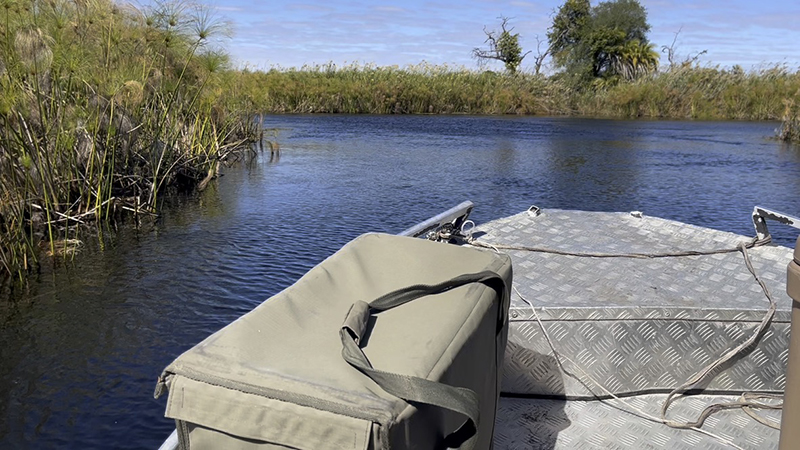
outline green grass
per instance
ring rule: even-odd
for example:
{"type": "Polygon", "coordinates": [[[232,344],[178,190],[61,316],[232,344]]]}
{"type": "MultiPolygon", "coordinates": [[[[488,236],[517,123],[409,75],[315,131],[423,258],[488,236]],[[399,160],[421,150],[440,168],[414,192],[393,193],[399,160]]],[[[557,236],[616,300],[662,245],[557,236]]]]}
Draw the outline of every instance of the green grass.
{"type": "Polygon", "coordinates": [[[66,258],[79,248],[73,226],[111,221],[125,213],[155,215],[166,190],[204,188],[223,162],[236,157],[242,146],[264,138],[252,114],[300,113],[576,115],[627,118],[782,120],[781,140],[800,141],[800,74],[779,65],[752,72],[714,67],[680,66],[627,82],[609,79],[582,87],[569,84],[565,77],[499,73],[425,64],[403,67],[381,67],[369,64],[339,67],[330,64],[264,71],[231,70],[227,54],[211,45],[227,29],[204,9],[175,1],[140,10],[107,0],[0,0],[0,263],[0,272],[24,277],[41,259],[40,242],[45,241],[45,254],[66,258]]]}
{"type": "Polygon", "coordinates": [[[209,42],[223,27],[204,10],[177,3],[164,3],[143,11],[106,0],[0,0],[0,209],[0,271],[23,277],[25,272],[37,266],[39,241],[45,239],[48,255],[71,255],[73,233],[70,226],[111,220],[126,211],[141,214],[154,214],[166,189],[204,185],[228,154],[257,137],[259,131],[233,100],[224,96],[233,81],[226,54],[213,50],[209,42]]]}
{"type": "Polygon", "coordinates": [[[523,73],[513,75],[469,70],[464,68],[423,64],[401,68],[369,65],[353,65],[342,67],[328,64],[292,69],[274,69],[262,72],[245,70],[236,75],[239,92],[253,109],[266,113],[479,114],[575,115],[626,118],[642,117],[679,119],[778,120],[784,116],[784,101],[792,99],[800,100],[800,73],[778,66],[747,73],[738,68],[728,70],[717,67],[685,66],[643,77],[633,82],[602,83],[576,88],[558,76],[546,77],[523,73]]]}
{"type": "Polygon", "coordinates": [[[681,67],[640,79],[631,83],[621,83],[607,89],[586,93],[577,99],[578,110],[585,114],[619,117],[632,117],[741,120],[781,120],[784,116],[784,105],[786,101],[800,100],[800,72],[792,72],[782,66],[775,66],[758,71],[745,72],[738,68],[727,70],[716,67],[681,67]]]}
{"type": "Polygon", "coordinates": [[[785,99],[784,104],[785,108],[782,118],[782,123],[781,127],[778,131],[778,138],[784,141],[800,143],[800,104],[797,103],[796,98],[785,99]]]}
{"type": "Polygon", "coordinates": [[[539,76],[520,74],[512,76],[490,72],[479,72],[448,66],[423,64],[403,68],[368,65],[351,65],[337,68],[334,64],[308,66],[298,69],[275,69],[264,72],[242,71],[238,76],[240,85],[254,109],[266,113],[439,114],[562,114],[566,91],[558,84],[539,76]]]}

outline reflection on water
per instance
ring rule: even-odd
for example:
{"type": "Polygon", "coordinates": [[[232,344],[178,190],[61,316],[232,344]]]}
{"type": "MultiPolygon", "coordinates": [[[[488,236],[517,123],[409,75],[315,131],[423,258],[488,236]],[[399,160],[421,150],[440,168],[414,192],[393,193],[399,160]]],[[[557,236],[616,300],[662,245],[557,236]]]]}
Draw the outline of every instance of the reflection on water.
{"type": "MultiPolygon", "coordinates": [[[[160,223],[105,234],[103,252],[91,236],[71,269],[48,274],[0,305],[0,448],[155,448],[174,425],[163,417],[164,403],[151,399],[155,380],[163,367],[184,350],[285,287],[352,238],[366,231],[397,232],[468,198],[478,204],[473,216],[478,222],[522,211],[532,204],[548,208],[635,211],[748,235],[754,233],[748,217],[755,203],[792,214],[800,214],[800,152],[770,139],[775,123],[662,122],[502,117],[358,116],[268,116],[267,126],[280,127],[281,160],[269,162],[267,155],[250,168],[229,169],[201,195],[167,209],[160,223]]],[[[793,231],[773,226],[780,243],[793,245],[793,231]]]]}

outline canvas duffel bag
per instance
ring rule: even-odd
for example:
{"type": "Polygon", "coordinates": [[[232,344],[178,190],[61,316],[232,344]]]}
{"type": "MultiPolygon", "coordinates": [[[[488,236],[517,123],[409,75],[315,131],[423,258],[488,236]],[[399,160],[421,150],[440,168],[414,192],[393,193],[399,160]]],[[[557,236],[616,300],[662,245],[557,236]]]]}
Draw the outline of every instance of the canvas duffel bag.
{"type": "Polygon", "coordinates": [[[165,369],[156,388],[156,397],[169,390],[165,416],[176,420],[181,449],[391,449],[490,448],[500,387],[502,360],[507,337],[511,259],[493,252],[392,235],[368,234],[355,239],[288,288],[184,353],[165,369]]]}

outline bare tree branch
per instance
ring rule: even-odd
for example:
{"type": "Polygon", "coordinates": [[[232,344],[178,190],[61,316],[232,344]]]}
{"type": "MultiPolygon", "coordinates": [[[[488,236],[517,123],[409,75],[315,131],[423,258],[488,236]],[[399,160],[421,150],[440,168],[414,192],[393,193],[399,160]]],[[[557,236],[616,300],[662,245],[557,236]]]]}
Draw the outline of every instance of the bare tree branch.
{"type": "Polygon", "coordinates": [[[687,55],[685,59],[679,63],[677,61],[677,40],[679,35],[682,30],[682,25],[678,31],[674,33],[674,38],[672,42],[669,46],[664,45],[661,49],[662,53],[666,53],[670,65],[670,69],[674,69],[679,65],[682,67],[690,66],[696,63],[701,56],[707,54],[707,50],[703,50],[693,55],[691,54],[687,55]]]}
{"type": "Polygon", "coordinates": [[[479,62],[492,59],[500,61],[504,63],[507,70],[511,73],[515,73],[522,61],[532,51],[529,51],[523,54],[518,42],[519,34],[512,34],[514,27],[508,27],[509,18],[505,17],[499,17],[500,21],[501,32],[489,31],[485,26],[483,30],[487,37],[485,41],[488,48],[481,48],[477,47],[473,49],[472,54],[479,62]]]}

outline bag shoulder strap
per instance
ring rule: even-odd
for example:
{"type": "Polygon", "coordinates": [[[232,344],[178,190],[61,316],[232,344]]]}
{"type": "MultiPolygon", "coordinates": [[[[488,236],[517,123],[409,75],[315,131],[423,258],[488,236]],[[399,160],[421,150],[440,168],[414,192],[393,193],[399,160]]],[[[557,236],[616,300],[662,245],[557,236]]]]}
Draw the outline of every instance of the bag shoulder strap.
{"type": "MultiPolygon", "coordinates": [[[[499,290],[502,302],[507,293],[504,280],[496,273],[489,271],[475,273],[462,275],[435,285],[414,285],[388,293],[369,303],[358,301],[350,308],[340,331],[340,335],[343,346],[342,355],[345,361],[371,379],[387,392],[407,401],[428,404],[456,412],[466,417],[466,421],[455,431],[446,436],[444,444],[449,448],[473,449],[475,445],[475,437],[480,421],[480,407],[478,397],[471,389],[455,387],[418,377],[398,374],[382,371],[374,369],[359,346],[367,331],[371,312],[388,310],[425,296],[441,293],[471,283],[482,283],[499,290]]],[[[498,332],[504,325],[505,315],[501,307],[498,322],[498,332]]]]}

